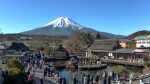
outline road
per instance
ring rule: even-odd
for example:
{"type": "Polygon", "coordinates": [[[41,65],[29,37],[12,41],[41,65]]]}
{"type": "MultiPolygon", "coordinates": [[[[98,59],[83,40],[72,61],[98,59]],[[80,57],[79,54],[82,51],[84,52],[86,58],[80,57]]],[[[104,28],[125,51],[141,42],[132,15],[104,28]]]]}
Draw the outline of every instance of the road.
{"type": "MultiPolygon", "coordinates": [[[[43,77],[43,73],[45,73],[41,70],[36,69],[36,71],[35,69],[33,73],[32,73],[34,76],[34,84],[41,84],[40,82],[40,78],[43,77]]],[[[44,83],[43,84],[55,84],[57,83],[53,83],[51,80],[45,79],[43,81],[44,83]]]]}
{"type": "MultiPolygon", "coordinates": [[[[41,84],[40,81],[40,79],[38,78],[34,78],[34,84],[41,84]]],[[[54,83],[49,80],[44,80],[44,83],[42,84],[56,84],[54,83]]]]}

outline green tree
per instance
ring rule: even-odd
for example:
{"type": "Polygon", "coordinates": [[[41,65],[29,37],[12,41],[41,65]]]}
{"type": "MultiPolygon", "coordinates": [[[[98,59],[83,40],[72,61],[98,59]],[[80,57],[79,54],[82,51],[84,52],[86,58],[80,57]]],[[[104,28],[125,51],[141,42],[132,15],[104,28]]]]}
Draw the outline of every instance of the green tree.
{"type": "Polygon", "coordinates": [[[136,75],[134,76],[141,74],[142,72],[142,68],[136,67],[127,67],[126,70],[129,74],[136,75]]]}
{"type": "Polygon", "coordinates": [[[98,31],[96,34],[96,39],[101,39],[102,38],[100,33],[98,31]]]}
{"type": "Polygon", "coordinates": [[[150,57],[148,56],[144,56],[144,63],[145,67],[150,67],[150,57]]]}
{"type": "Polygon", "coordinates": [[[117,66],[113,66],[112,68],[113,72],[114,72],[119,75],[123,75],[125,71],[126,73],[127,71],[127,70],[124,66],[118,65],[117,66]]]}
{"type": "Polygon", "coordinates": [[[8,67],[8,72],[6,75],[5,73],[4,80],[3,84],[28,84],[26,80],[26,75],[23,71],[23,68],[19,62],[15,59],[10,59],[9,61],[8,59],[7,69],[8,67]]]}
{"type": "Polygon", "coordinates": [[[19,68],[17,69],[23,70],[23,68],[21,64],[22,63],[18,63],[20,62],[14,58],[9,60],[8,61],[7,65],[8,69],[15,68],[19,68]]]}
{"type": "Polygon", "coordinates": [[[144,55],[144,64],[143,73],[146,74],[150,72],[150,58],[147,54],[145,57],[144,55]]]}

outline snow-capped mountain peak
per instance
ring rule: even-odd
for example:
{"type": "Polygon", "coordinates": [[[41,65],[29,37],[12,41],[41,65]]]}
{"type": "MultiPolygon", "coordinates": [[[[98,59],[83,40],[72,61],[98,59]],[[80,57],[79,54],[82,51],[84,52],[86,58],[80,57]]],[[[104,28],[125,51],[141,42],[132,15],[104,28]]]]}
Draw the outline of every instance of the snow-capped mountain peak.
{"type": "Polygon", "coordinates": [[[83,27],[81,25],[71,19],[67,17],[60,17],[52,21],[45,25],[47,26],[52,25],[54,27],[66,27],[70,26],[83,27]]]}
{"type": "MultiPolygon", "coordinates": [[[[38,27],[34,29],[27,31],[21,32],[21,34],[26,35],[41,35],[54,36],[58,36],[62,37],[63,36],[67,37],[72,35],[73,33],[77,31],[84,32],[89,32],[93,34],[91,35],[96,35],[98,31],[91,28],[90,28],[83,26],[82,26],[76,22],[71,19],[67,17],[60,17],[52,21],[47,24],[44,25],[40,27],[38,27]]],[[[109,38],[120,37],[120,36],[109,33],[104,32],[100,32],[101,36],[104,37],[109,38]]]]}

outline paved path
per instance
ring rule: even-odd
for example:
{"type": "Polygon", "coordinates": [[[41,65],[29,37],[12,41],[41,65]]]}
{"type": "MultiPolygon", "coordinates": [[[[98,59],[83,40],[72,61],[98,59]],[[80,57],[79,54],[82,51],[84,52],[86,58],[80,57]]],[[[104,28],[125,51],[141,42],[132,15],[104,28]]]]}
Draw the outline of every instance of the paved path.
{"type": "MultiPolygon", "coordinates": [[[[40,78],[42,77],[43,79],[43,73],[45,73],[41,70],[37,70],[39,69],[33,71],[35,72],[31,73],[34,75],[34,84],[40,84],[40,78]]],[[[57,84],[53,82],[49,79],[45,78],[44,81],[44,83],[42,84],[57,84]]]]}
{"type": "MultiPolygon", "coordinates": [[[[38,78],[34,78],[34,84],[41,84],[40,81],[40,79],[38,78]]],[[[44,83],[42,84],[56,84],[54,83],[49,80],[45,80],[43,81],[44,83]]]]}

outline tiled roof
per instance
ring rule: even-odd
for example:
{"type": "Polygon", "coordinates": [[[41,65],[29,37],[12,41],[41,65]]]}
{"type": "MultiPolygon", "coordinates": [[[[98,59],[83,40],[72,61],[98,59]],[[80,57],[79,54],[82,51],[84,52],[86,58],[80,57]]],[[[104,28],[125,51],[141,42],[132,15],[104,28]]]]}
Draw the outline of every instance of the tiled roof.
{"type": "Polygon", "coordinates": [[[29,48],[22,43],[14,43],[16,42],[12,43],[12,45],[8,48],[7,49],[7,50],[20,51],[29,51],[29,48]]]}
{"type": "Polygon", "coordinates": [[[115,46],[116,45],[98,45],[94,46],[96,45],[92,46],[91,45],[90,49],[97,50],[113,50],[115,46]]]}
{"type": "Polygon", "coordinates": [[[134,49],[124,48],[120,48],[122,49],[118,49],[111,52],[122,53],[143,53],[148,52],[149,54],[150,50],[150,49],[134,49]]]}
{"type": "Polygon", "coordinates": [[[142,52],[148,52],[149,54],[150,50],[150,49],[136,49],[133,51],[138,53],[139,51],[139,53],[142,52]]]}
{"type": "Polygon", "coordinates": [[[107,39],[103,40],[96,40],[91,46],[90,48],[89,46],[89,49],[98,50],[114,50],[117,45],[117,41],[119,40],[110,39],[107,39]]]}
{"type": "Polygon", "coordinates": [[[142,35],[144,36],[139,36],[135,37],[135,40],[142,40],[149,39],[150,41],[150,35],[142,35]]]}
{"type": "Polygon", "coordinates": [[[121,53],[134,53],[134,49],[124,48],[120,48],[122,49],[118,49],[112,52],[121,53]]]}

